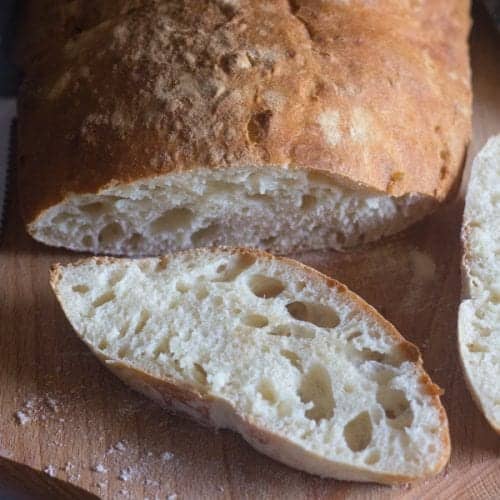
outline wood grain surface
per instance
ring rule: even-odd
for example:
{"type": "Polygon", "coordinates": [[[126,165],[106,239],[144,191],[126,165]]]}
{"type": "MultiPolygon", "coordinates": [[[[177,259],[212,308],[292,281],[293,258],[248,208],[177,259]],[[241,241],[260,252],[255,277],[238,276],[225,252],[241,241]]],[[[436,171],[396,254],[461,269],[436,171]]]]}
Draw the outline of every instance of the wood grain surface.
{"type": "MultiPolygon", "coordinates": [[[[445,389],[444,403],[450,420],[453,453],[446,471],[430,481],[394,488],[326,480],[297,472],[258,454],[236,435],[227,431],[215,432],[170,415],[128,389],[103,368],[75,336],[48,287],[48,268],[54,261],[71,262],[77,255],[37,244],[25,234],[14,194],[8,207],[6,232],[0,248],[0,455],[11,460],[0,460],[0,498],[7,489],[18,492],[19,498],[83,498],[85,494],[58,480],[68,482],[103,498],[164,498],[176,494],[178,499],[219,498],[309,498],[500,499],[500,438],[489,428],[467,392],[458,361],[456,342],[457,311],[460,297],[460,255],[459,234],[463,203],[463,193],[456,201],[402,235],[358,252],[343,254],[329,252],[301,254],[295,257],[346,283],[395,324],[404,336],[421,347],[426,367],[433,379],[445,389]],[[43,472],[30,474],[12,462],[24,464],[43,472]]],[[[490,134],[500,133],[500,40],[481,11],[477,12],[472,42],[475,99],[474,138],[468,157],[474,156],[490,134]]]]}

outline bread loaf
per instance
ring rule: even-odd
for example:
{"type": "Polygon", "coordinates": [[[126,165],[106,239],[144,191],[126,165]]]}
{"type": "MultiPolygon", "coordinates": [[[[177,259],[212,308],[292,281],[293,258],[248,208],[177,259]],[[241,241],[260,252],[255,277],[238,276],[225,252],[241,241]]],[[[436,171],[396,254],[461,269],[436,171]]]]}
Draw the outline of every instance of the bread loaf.
{"type": "Polygon", "coordinates": [[[341,479],[387,483],[405,482],[438,473],[447,462],[450,449],[446,415],[439,399],[440,391],[423,370],[418,348],[404,340],[395,328],[345,286],[297,262],[254,251],[222,249],[201,249],[161,258],[137,260],[94,258],[65,266],[55,266],[50,280],[64,311],[79,336],[109,369],[124,381],[167,408],[186,414],[203,423],[239,432],[256,449],[288,465],[314,474],[341,479]]]}
{"type": "Polygon", "coordinates": [[[463,299],[459,311],[459,349],[465,375],[473,396],[489,422],[496,431],[500,434],[500,135],[490,139],[473,163],[466,201],[462,233],[464,251],[462,271],[463,281],[463,299]]]}
{"type": "Polygon", "coordinates": [[[161,1],[117,0],[110,2],[91,1],[55,2],[53,13],[38,30],[27,21],[25,46],[43,47],[34,55],[24,57],[27,79],[21,91],[19,117],[19,163],[24,212],[29,232],[43,243],[99,253],[145,255],[197,246],[232,244],[266,248],[281,253],[304,249],[347,248],[394,233],[433,211],[448,195],[459,178],[470,127],[470,89],[467,45],[469,1],[457,0],[327,2],[318,0],[211,0],[161,1]],[[32,35],[45,42],[28,42],[32,35]]]}

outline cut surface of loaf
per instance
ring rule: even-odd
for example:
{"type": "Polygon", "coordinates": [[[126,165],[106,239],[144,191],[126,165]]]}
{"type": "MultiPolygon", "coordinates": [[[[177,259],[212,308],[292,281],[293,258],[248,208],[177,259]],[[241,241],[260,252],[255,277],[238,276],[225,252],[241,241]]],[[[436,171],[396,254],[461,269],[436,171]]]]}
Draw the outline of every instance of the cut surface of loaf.
{"type": "Polygon", "coordinates": [[[466,378],[474,398],[495,430],[500,434],[500,135],[490,139],[473,163],[466,200],[462,233],[464,250],[462,271],[463,281],[463,299],[459,311],[459,348],[466,378]]]}
{"type": "Polygon", "coordinates": [[[450,449],[446,415],[439,399],[440,389],[432,383],[422,367],[417,347],[405,341],[392,325],[346,287],[297,262],[254,251],[235,249],[204,249],[158,258],[136,260],[96,258],[53,268],[50,282],[73,328],[106,366],[131,386],[156,400],[163,406],[186,414],[203,423],[237,431],[256,449],[288,465],[315,474],[342,479],[388,483],[404,482],[438,473],[447,462],[450,449]]]}
{"type": "Polygon", "coordinates": [[[27,7],[26,44],[40,51],[25,61],[26,78],[19,100],[19,168],[24,214],[30,234],[47,244],[100,253],[136,256],[158,254],[194,246],[230,244],[264,248],[283,253],[304,249],[347,248],[397,232],[430,213],[450,194],[459,177],[470,128],[470,93],[467,39],[469,23],[468,0],[342,2],[269,0],[205,1],[119,0],[106,2],[80,1],[55,3],[43,22],[37,24],[39,3],[27,7]]]}

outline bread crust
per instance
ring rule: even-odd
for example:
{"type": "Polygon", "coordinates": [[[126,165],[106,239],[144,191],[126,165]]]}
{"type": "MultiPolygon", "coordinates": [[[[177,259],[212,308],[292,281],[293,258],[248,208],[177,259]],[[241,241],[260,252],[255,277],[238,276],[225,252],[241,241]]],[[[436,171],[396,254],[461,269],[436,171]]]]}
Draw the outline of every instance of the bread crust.
{"type": "MultiPolygon", "coordinates": [[[[341,479],[389,484],[405,483],[434,475],[440,472],[448,462],[451,451],[451,447],[447,417],[439,397],[443,392],[437,385],[433,383],[423,368],[422,359],[418,347],[404,339],[394,326],[380,315],[375,309],[341,283],[319,272],[292,259],[274,256],[264,251],[229,247],[195,249],[180,253],[188,254],[194,258],[209,253],[226,253],[263,260],[279,260],[308,274],[311,279],[322,281],[339,293],[345,294],[367,316],[382,327],[397,343],[403,358],[415,364],[423,390],[432,397],[432,405],[438,410],[440,418],[440,437],[443,452],[440,460],[433,470],[428,470],[425,475],[418,477],[378,473],[365,469],[330,462],[322,457],[306,450],[282,436],[271,433],[260,426],[258,422],[241,415],[226,401],[207,393],[203,394],[196,388],[188,384],[180,384],[172,379],[154,377],[120,360],[110,359],[87,342],[73,324],[76,332],[103,364],[117,376],[134,389],[153,399],[164,408],[192,419],[206,426],[231,429],[241,434],[246,441],[259,451],[294,468],[325,477],[333,477],[341,479]]],[[[63,310],[64,306],[58,291],[58,283],[61,278],[62,265],[56,263],[50,270],[50,283],[63,310]]],[[[120,259],[112,257],[92,257],[68,265],[75,266],[90,260],[97,264],[120,262],[120,259]]],[[[168,262],[169,256],[158,257],[158,261],[168,262]]]]}
{"type": "MultiPolygon", "coordinates": [[[[19,101],[19,164],[25,220],[31,224],[48,208],[66,199],[72,193],[96,193],[109,186],[199,168],[215,169],[251,165],[261,168],[300,168],[324,174],[355,189],[399,196],[414,192],[442,202],[459,178],[470,131],[471,92],[467,45],[469,0],[430,0],[410,2],[352,0],[347,6],[340,2],[270,0],[242,0],[235,2],[190,0],[175,2],[120,0],[86,22],[89,28],[77,36],[61,35],[61,41],[47,45],[46,53],[29,65],[19,101]]],[[[71,2],[85,12],[85,2],[71,2]]]]}

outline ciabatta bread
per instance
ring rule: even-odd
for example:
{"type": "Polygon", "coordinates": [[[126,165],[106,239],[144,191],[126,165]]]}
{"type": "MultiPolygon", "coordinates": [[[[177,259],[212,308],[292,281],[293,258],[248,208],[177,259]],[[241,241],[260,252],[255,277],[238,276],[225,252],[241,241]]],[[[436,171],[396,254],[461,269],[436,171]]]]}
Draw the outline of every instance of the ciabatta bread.
{"type": "Polygon", "coordinates": [[[491,139],[473,162],[466,200],[462,234],[464,251],[462,271],[463,281],[463,299],[459,311],[459,348],[465,376],[475,400],[494,429],[500,434],[500,135],[491,139]]]}
{"type": "Polygon", "coordinates": [[[20,95],[19,126],[19,164],[24,212],[30,234],[47,244],[100,253],[137,255],[154,254],[196,246],[234,244],[266,248],[283,254],[293,250],[350,247],[399,231],[432,211],[448,194],[459,178],[470,127],[470,91],[467,40],[469,25],[468,0],[326,2],[318,0],[224,0],[144,1],[119,0],[108,2],[57,2],[54,8],[64,14],[47,16],[45,42],[31,45],[46,48],[26,64],[27,79],[20,95]]]}
{"type": "Polygon", "coordinates": [[[342,479],[388,483],[404,482],[438,473],[448,461],[450,446],[446,415],[439,399],[440,389],[433,384],[423,369],[417,348],[403,339],[393,326],[343,285],[299,263],[248,250],[204,249],[166,257],[138,260],[95,258],[52,269],[51,283],[66,314],[77,333],[109,369],[127,383],[163,405],[209,425],[236,430],[256,449],[293,467],[318,475],[342,479]]]}

